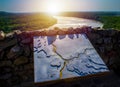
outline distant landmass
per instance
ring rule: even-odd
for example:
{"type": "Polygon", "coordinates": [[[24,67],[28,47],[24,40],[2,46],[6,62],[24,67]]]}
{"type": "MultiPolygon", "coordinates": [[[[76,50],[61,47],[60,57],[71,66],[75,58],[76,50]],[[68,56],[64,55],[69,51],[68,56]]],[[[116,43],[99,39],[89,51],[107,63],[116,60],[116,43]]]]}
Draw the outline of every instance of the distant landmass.
{"type": "MultiPolygon", "coordinates": [[[[109,11],[107,12],[103,11],[99,11],[91,12],[93,11],[89,12],[62,12],[57,15],[58,16],[62,16],[75,17],[83,18],[92,19],[99,20],[99,16],[119,16],[120,14],[120,12],[118,11],[109,11]]],[[[28,13],[29,12],[26,13],[22,12],[24,13],[21,13],[17,12],[19,13],[10,12],[0,11],[0,16],[1,16],[5,15],[3,16],[7,15],[20,14],[27,14],[25,15],[32,14],[37,14],[35,13],[39,14],[50,15],[48,13],[42,12],[36,12],[30,13],[32,12],[28,13]]]]}
{"type": "MultiPolygon", "coordinates": [[[[0,28],[1,30],[7,33],[12,31],[13,30],[35,30],[40,29],[47,28],[55,24],[56,22],[57,24],[57,19],[56,19],[51,15],[47,13],[43,12],[24,13],[18,12],[19,13],[14,12],[10,12],[0,11],[0,25],[1,23],[0,28]]],[[[103,28],[108,29],[108,28],[112,28],[120,30],[120,12],[104,12],[100,11],[102,12],[97,11],[99,12],[95,11],[97,12],[62,12],[56,16],[60,16],[75,17],[89,19],[96,20],[102,22],[104,24],[103,28]]]]}
{"type": "Polygon", "coordinates": [[[100,20],[100,16],[119,16],[120,14],[120,12],[106,12],[102,11],[104,12],[100,11],[101,12],[97,11],[99,12],[95,11],[97,12],[63,12],[58,15],[62,16],[75,17],[84,18],[98,20],[99,21],[100,20]]]}

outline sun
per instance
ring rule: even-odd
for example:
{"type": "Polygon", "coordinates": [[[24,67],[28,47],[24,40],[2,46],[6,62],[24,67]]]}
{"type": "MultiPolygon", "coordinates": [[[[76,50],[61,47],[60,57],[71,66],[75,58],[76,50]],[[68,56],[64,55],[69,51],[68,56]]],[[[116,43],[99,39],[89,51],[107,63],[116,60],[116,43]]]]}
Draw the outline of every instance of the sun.
{"type": "Polygon", "coordinates": [[[56,15],[60,13],[61,11],[62,6],[61,6],[59,2],[53,1],[55,2],[49,2],[46,6],[46,12],[52,15],[56,15]]]}
{"type": "Polygon", "coordinates": [[[54,4],[52,5],[51,3],[48,7],[48,8],[47,12],[53,15],[57,15],[60,11],[58,6],[54,4]]]}

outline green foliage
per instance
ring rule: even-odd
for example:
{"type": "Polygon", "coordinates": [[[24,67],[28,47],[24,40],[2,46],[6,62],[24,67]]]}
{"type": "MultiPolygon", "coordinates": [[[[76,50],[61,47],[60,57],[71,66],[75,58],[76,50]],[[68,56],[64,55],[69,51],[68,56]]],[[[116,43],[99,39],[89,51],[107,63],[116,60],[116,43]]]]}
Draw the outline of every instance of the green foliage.
{"type": "Polygon", "coordinates": [[[5,14],[6,13],[2,14],[0,12],[0,30],[1,30],[7,33],[12,31],[13,30],[34,30],[39,29],[46,28],[56,23],[57,21],[56,19],[51,16],[46,15],[46,14],[41,13],[40,15],[40,13],[36,13],[32,14],[33,13],[29,14],[20,14],[16,13],[18,14],[13,14],[9,13],[5,14]]]}
{"type": "Polygon", "coordinates": [[[105,29],[112,28],[120,30],[120,16],[100,16],[100,21],[105,25],[103,26],[105,29]]]}

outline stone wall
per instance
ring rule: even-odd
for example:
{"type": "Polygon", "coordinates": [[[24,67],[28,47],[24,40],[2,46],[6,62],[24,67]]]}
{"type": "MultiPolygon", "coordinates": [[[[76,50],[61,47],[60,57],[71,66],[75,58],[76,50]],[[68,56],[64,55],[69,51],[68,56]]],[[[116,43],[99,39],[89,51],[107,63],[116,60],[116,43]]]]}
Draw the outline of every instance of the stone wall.
{"type": "Polygon", "coordinates": [[[60,35],[68,34],[81,33],[85,33],[90,40],[93,45],[104,61],[107,65],[111,71],[114,71],[120,75],[119,68],[120,70],[120,31],[114,30],[99,30],[93,29],[90,27],[83,27],[74,29],[72,28],[64,29],[60,29],[56,27],[54,30],[50,30],[32,31],[19,31],[19,30],[6,34],[5,33],[1,31],[0,34],[0,87],[33,87],[34,85],[34,75],[33,56],[33,36],[46,35],[50,36],[59,34],[60,35]]]}
{"type": "Polygon", "coordinates": [[[119,74],[120,74],[120,72],[118,71],[120,68],[120,31],[114,30],[92,30],[92,32],[88,34],[87,33],[88,37],[93,45],[97,51],[108,67],[109,69],[114,71],[119,74]]]}

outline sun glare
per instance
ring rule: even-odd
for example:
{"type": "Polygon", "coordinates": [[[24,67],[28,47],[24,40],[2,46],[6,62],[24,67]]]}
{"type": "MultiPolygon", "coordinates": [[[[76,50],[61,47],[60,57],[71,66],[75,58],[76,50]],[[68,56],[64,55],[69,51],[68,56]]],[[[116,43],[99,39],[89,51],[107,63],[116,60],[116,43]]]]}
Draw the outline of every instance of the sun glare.
{"type": "Polygon", "coordinates": [[[56,2],[51,2],[46,5],[46,11],[47,13],[52,15],[56,15],[60,13],[62,7],[59,2],[54,1],[56,2]]]}

